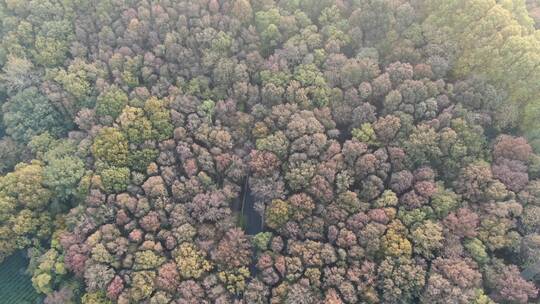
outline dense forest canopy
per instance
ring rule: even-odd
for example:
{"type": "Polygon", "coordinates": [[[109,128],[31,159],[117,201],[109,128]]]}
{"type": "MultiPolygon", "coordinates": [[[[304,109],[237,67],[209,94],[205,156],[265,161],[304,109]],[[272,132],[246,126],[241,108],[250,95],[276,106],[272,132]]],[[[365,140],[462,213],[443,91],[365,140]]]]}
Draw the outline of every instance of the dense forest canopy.
{"type": "Polygon", "coordinates": [[[539,300],[540,274],[540,149],[540,8],[536,0],[155,0],[0,0],[0,262],[21,249],[28,252],[33,287],[45,297],[44,303],[123,304],[246,303],[454,303],[458,304],[535,303],[539,300]]]}

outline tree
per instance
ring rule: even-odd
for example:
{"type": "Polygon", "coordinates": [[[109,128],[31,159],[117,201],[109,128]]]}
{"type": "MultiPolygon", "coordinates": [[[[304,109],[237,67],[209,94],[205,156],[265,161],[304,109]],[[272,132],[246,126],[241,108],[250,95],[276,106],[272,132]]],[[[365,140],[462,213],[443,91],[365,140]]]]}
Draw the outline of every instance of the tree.
{"type": "Polygon", "coordinates": [[[479,223],[479,218],[477,214],[467,208],[461,208],[456,211],[449,214],[443,221],[445,228],[449,230],[452,234],[461,238],[465,237],[469,238],[476,237],[479,223]]]}
{"type": "Polygon", "coordinates": [[[100,117],[106,118],[107,116],[111,117],[113,121],[118,117],[124,108],[128,103],[128,97],[124,91],[115,86],[112,86],[108,88],[97,97],[96,114],[100,117]]]}
{"type": "Polygon", "coordinates": [[[0,158],[3,160],[0,164],[0,174],[4,174],[12,170],[17,163],[21,160],[21,152],[22,148],[10,137],[3,137],[0,141],[0,158]]]}
{"type": "Polygon", "coordinates": [[[289,218],[290,211],[289,210],[289,204],[282,200],[276,199],[278,200],[273,200],[266,210],[266,214],[265,219],[266,223],[269,227],[273,229],[277,229],[287,222],[289,218]]]}
{"type": "Polygon", "coordinates": [[[464,302],[472,301],[476,296],[476,289],[480,286],[482,276],[478,271],[475,263],[469,259],[455,258],[446,259],[439,257],[432,262],[432,266],[426,284],[428,285],[422,295],[421,301],[427,303],[433,303],[464,302]]]}
{"type": "Polygon", "coordinates": [[[44,299],[44,304],[59,304],[63,303],[68,304],[73,304],[75,303],[74,298],[74,294],[73,290],[68,287],[62,287],[62,288],[57,291],[56,291],[49,295],[44,299]]]}
{"type": "Polygon", "coordinates": [[[170,113],[166,107],[167,104],[165,100],[161,100],[156,98],[150,98],[145,102],[144,106],[144,110],[154,129],[153,138],[161,141],[172,137],[173,127],[171,120],[170,113]]]}
{"type": "Polygon", "coordinates": [[[538,85],[530,83],[530,78],[536,71],[535,67],[540,58],[534,55],[540,46],[538,38],[534,33],[531,20],[526,14],[520,13],[526,11],[523,1],[515,5],[508,5],[488,0],[476,1],[475,9],[451,16],[447,14],[463,4],[461,0],[448,2],[436,1],[428,5],[429,16],[424,23],[429,27],[444,26],[449,37],[445,39],[456,43],[454,50],[457,61],[454,67],[454,73],[459,76],[476,73],[483,75],[489,80],[509,93],[509,101],[520,108],[522,130],[526,131],[532,140],[536,140],[534,121],[538,113],[534,109],[538,102],[532,97],[538,89],[538,85]],[[475,43],[475,47],[471,48],[471,43],[475,43]]]}
{"type": "Polygon", "coordinates": [[[156,279],[156,286],[161,289],[172,292],[174,292],[177,288],[180,283],[179,276],[176,264],[174,262],[170,262],[162,265],[158,270],[158,275],[156,279]]]}
{"type": "Polygon", "coordinates": [[[413,241],[414,247],[414,252],[423,256],[428,259],[435,257],[436,251],[441,249],[443,245],[443,239],[442,228],[440,224],[428,220],[423,223],[414,229],[411,233],[411,237],[413,241]]]}
{"type": "MultiPolygon", "coordinates": [[[[522,264],[524,268],[525,266],[525,271],[530,270],[533,272],[536,272],[538,268],[538,264],[540,261],[538,254],[540,250],[540,235],[536,233],[527,235],[522,239],[521,244],[521,250],[522,264]]],[[[523,278],[525,276],[522,274],[523,278]]]]}
{"type": "Polygon", "coordinates": [[[212,259],[218,263],[224,268],[237,268],[248,265],[251,260],[251,247],[248,238],[245,236],[243,231],[237,228],[235,228],[227,231],[225,235],[221,240],[212,255],[212,259]]]}
{"type": "Polygon", "coordinates": [[[94,292],[86,293],[82,296],[81,301],[81,303],[86,304],[94,304],[92,303],[99,304],[111,304],[111,301],[106,298],[105,294],[101,291],[98,291],[94,292]]]}
{"type": "Polygon", "coordinates": [[[98,65],[88,63],[81,58],[75,58],[66,69],[54,69],[50,74],[56,83],[47,83],[47,94],[57,100],[59,96],[57,95],[60,88],[55,85],[58,84],[63,90],[62,98],[58,100],[62,105],[65,110],[73,116],[79,111],[86,108],[94,108],[96,101],[97,89],[94,85],[99,77],[106,77],[105,73],[98,65]]]}
{"type": "Polygon", "coordinates": [[[500,260],[488,273],[488,281],[493,287],[493,293],[492,298],[497,301],[503,301],[519,303],[527,303],[531,299],[537,298],[538,290],[533,283],[527,281],[521,277],[518,267],[514,265],[505,265],[500,263],[500,260]]]}
{"type": "Polygon", "coordinates": [[[152,138],[153,138],[153,131],[152,124],[148,118],[146,118],[145,114],[143,109],[129,106],[125,106],[123,110],[118,119],[120,126],[121,130],[125,133],[127,138],[129,142],[134,143],[141,143],[152,138]]]}
{"type": "Polygon", "coordinates": [[[211,263],[205,258],[204,253],[197,249],[193,244],[187,243],[182,243],[178,248],[173,254],[177,265],[180,276],[187,279],[192,278],[196,279],[202,276],[206,272],[210,271],[213,267],[211,263]]]}
{"type": "Polygon", "coordinates": [[[157,268],[165,262],[165,258],[155,254],[154,252],[149,250],[141,251],[135,253],[135,257],[134,262],[133,269],[137,271],[142,270],[152,270],[157,268]]]}
{"type": "Polygon", "coordinates": [[[243,22],[246,22],[252,19],[252,8],[250,2],[245,0],[236,0],[232,6],[231,11],[231,12],[235,17],[243,22]]]}
{"type": "Polygon", "coordinates": [[[93,292],[103,290],[105,290],[110,281],[114,278],[114,270],[106,265],[100,264],[93,264],[86,267],[84,274],[86,285],[88,291],[93,292]]]}
{"type": "Polygon", "coordinates": [[[92,146],[92,152],[96,158],[103,161],[112,166],[119,166],[121,167],[127,165],[129,152],[128,149],[128,143],[125,137],[121,132],[114,128],[106,127],[101,129],[96,137],[92,146]]]}
{"type": "Polygon", "coordinates": [[[154,283],[155,275],[154,271],[138,271],[133,274],[132,279],[132,286],[130,290],[130,299],[133,301],[141,301],[150,297],[154,289],[154,283]]]}
{"type": "Polygon", "coordinates": [[[377,145],[377,138],[372,126],[370,123],[365,123],[360,126],[360,128],[354,128],[351,132],[351,133],[353,137],[354,138],[360,142],[363,142],[372,145],[377,145]]]}
{"type": "Polygon", "coordinates": [[[479,265],[483,265],[489,261],[489,257],[487,253],[487,249],[485,245],[479,239],[475,238],[469,240],[467,240],[464,245],[464,246],[472,257],[479,265]]]}
{"type": "Polygon", "coordinates": [[[44,22],[41,26],[41,30],[36,35],[34,43],[35,50],[32,51],[35,61],[39,64],[50,67],[61,64],[68,54],[70,41],[73,39],[73,30],[70,25],[69,20],[65,19],[66,20],[52,20],[44,22]]]}
{"type": "Polygon", "coordinates": [[[418,125],[405,143],[405,148],[410,161],[416,165],[421,165],[430,164],[431,161],[434,161],[440,157],[442,153],[438,145],[439,136],[434,129],[427,125],[418,125]]]}
{"type": "Polygon", "coordinates": [[[53,290],[59,282],[61,282],[62,277],[67,274],[67,270],[63,263],[63,256],[55,249],[50,249],[43,254],[39,257],[37,262],[39,263],[37,267],[32,275],[32,283],[35,289],[42,293],[47,294],[47,295],[52,294],[53,290]]]}
{"type": "Polygon", "coordinates": [[[187,208],[190,213],[192,217],[201,223],[206,221],[215,222],[220,220],[228,216],[232,212],[228,207],[228,201],[223,192],[217,191],[208,193],[200,193],[194,196],[192,200],[187,204],[187,208]]]}
{"type": "Polygon", "coordinates": [[[128,168],[124,167],[111,167],[102,171],[100,175],[102,180],[103,185],[106,191],[110,193],[115,192],[121,192],[125,190],[129,184],[130,180],[130,172],[128,168]]]}
{"type": "Polygon", "coordinates": [[[20,58],[12,55],[7,58],[7,61],[2,69],[3,73],[0,74],[0,78],[3,82],[2,86],[7,93],[11,94],[22,90],[34,84],[37,80],[37,75],[34,70],[34,66],[32,62],[25,58],[20,58]]]}
{"type": "Polygon", "coordinates": [[[400,303],[413,301],[418,298],[424,286],[425,282],[424,278],[426,273],[425,266],[421,264],[416,264],[413,260],[405,258],[392,258],[388,257],[380,264],[379,268],[378,279],[382,287],[382,297],[386,303],[400,303]]]}
{"type": "Polygon", "coordinates": [[[117,299],[121,292],[123,291],[124,287],[124,283],[122,279],[117,275],[109,284],[106,294],[108,298],[112,300],[117,299]]]}
{"type": "Polygon", "coordinates": [[[48,163],[43,172],[44,178],[44,185],[45,185],[54,192],[56,197],[61,200],[67,199],[74,195],[79,182],[85,172],[85,168],[84,164],[80,158],[67,156],[59,159],[53,159],[48,163]]]}
{"type": "Polygon", "coordinates": [[[246,279],[249,277],[250,273],[247,267],[243,267],[237,268],[233,270],[219,272],[218,277],[225,285],[228,291],[234,294],[239,295],[245,290],[246,286],[246,279]]]}
{"type": "Polygon", "coordinates": [[[3,120],[6,127],[6,132],[14,139],[23,143],[29,142],[32,136],[47,132],[54,136],[60,137],[69,129],[71,123],[69,119],[66,120],[44,95],[41,94],[36,87],[29,87],[19,92],[7,101],[2,107],[3,115],[3,120]]]}
{"type": "Polygon", "coordinates": [[[50,233],[51,218],[47,210],[48,204],[52,196],[51,191],[43,186],[43,162],[35,161],[29,164],[22,163],[16,166],[14,171],[0,178],[0,241],[2,245],[0,252],[0,259],[3,259],[17,249],[21,249],[31,244],[32,242],[47,238],[50,233]]]}
{"type": "Polygon", "coordinates": [[[465,198],[470,200],[474,202],[480,201],[485,198],[485,192],[488,187],[493,183],[493,178],[492,173],[487,163],[483,162],[476,162],[478,163],[473,163],[464,168],[463,168],[457,181],[455,186],[458,193],[462,194],[465,198]]]}
{"type": "Polygon", "coordinates": [[[505,159],[517,160],[523,162],[528,162],[533,152],[531,147],[523,137],[514,137],[507,135],[500,135],[496,140],[493,150],[493,155],[494,159],[507,158],[505,159]]]}
{"type": "Polygon", "coordinates": [[[412,253],[412,246],[410,242],[406,237],[406,230],[407,230],[399,220],[395,220],[388,225],[388,229],[382,240],[382,249],[385,255],[396,257],[410,257],[412,253]]]}

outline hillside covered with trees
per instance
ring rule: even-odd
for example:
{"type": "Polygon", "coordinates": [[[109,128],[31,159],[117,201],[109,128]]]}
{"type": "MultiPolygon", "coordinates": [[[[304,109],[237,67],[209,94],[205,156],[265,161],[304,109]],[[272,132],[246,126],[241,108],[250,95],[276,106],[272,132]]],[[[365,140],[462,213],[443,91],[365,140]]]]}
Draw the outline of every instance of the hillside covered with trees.
{"type": "Polygon", "coordinates": [[[23,249],[30,259],[28,269],[34,289],[45,297],[44,304],[173,304],[208,303],[232,304],[401,303],[450,304],[539,303],[540,275],[540,29],[540,2],[529,0],[0,0],[0,263],[23,249]]]}

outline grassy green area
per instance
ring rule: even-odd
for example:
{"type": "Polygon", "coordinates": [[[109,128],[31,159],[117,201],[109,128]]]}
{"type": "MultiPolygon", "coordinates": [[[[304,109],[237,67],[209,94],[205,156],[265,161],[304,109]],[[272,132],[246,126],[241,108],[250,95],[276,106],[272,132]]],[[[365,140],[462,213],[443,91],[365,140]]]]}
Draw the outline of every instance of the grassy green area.
{"type": "Polygon", "coordinates": [[[35,291],[32,286],[31,278],[25,272],[28,262],[22,253],[18,252],[6,259],[0,266],[0,304],[18,304],[41,303],[41,298],[35,291]]]}

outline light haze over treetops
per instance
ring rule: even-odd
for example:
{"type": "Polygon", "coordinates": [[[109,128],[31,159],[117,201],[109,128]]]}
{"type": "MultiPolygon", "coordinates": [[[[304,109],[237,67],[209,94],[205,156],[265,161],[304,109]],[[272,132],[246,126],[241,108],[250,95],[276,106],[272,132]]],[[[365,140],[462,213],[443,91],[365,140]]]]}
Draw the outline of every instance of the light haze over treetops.
{"type": "MultiPolygon", "coordinates": [[[[442,303],[538,303],[540,280],[540,155],[540,36],[539,1],[441,0],[304,0],[158,1],[136,0],[0,0],[0,262],[9,263],[25,251],[31,283],[47,304],[60,303],[104,304],[113,303],[183,304],[188,303],[442,303]]],[[[14,289],[30,286],[22,280],[13,281],[14,289]]]]}

